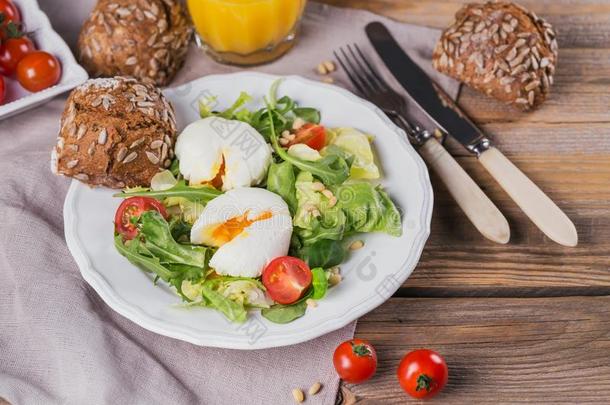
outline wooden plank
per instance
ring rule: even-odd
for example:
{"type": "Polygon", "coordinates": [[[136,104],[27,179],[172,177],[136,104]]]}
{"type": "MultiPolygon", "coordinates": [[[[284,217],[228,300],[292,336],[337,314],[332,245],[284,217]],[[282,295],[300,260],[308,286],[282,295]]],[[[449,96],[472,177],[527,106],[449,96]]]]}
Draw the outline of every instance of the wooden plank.
{"type": "Polygon", "coordinates": [[[348,385],[348,389],[357,397],[359,403],[365,404],[410,402],[397,383],[396,368],[405,352],[426,346],[439,352],[447,359],[450,370],[449,382],[445,390],[429,403],[457,404],[530,402],[535,403],[599,403],[610,397],[610,297],[561,297],[519,299],[475,298],[430,299],[394,298],[359,320],[355,336],[371,341],[377,349],[379,361],[377,374],[369,382],[359,385],[348,385]]]}
{"type": "MultiPolygon", "coordinates": [[[[610,3],[597,0],[520,0],[518,3],[535,12],[546,19],[558,29],[558,38],[561,48],[608,48],[610,43],[610,26],[608,18],[610,14],[610,3]]],[[[343,7],[361,8],[405,22],[439,28],[443,28],[449,25],[453,20],[455,12],[465,3],[471,2],[471,0],[400,0],[319,0],[325,3],[343,7]]]]}
{"type": "Polygon", "coordinates": [[[438,178],[431,172],[431,177],[435,194],[435,204],[430,237],[417,268],[404,285],[403,295],[430,295],[434,296],[507,294],[521,288],[519,294],[541,294],[540,289],[545,289],[545,294],[558,294],[564,287],[581,294],[583,286],[593,288],[588,294],[610,293],[610,217],[607,212],[610,199],[610,155],[578,156],[541,156],[513,157],[513,161],[553,199],[574,221],[579,232],[580,244],[577,248],[565,248],[550,241],[531,223],[499,186],[472,157],[458,158],[460,163],[497,205],[509,220],[512,236],[509,245],[499,245],[488,241],[478,234],[453,201],[438,178]]]}

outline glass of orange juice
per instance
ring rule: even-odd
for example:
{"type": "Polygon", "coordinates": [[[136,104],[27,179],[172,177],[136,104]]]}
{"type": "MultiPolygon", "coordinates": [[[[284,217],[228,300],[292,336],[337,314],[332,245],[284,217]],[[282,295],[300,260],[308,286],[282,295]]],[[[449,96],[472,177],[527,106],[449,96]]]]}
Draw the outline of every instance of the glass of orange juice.
{"type": "Polygon", "coordinates": [[[240,65],[253,65],[269,62],[281,56],[291,48],[296,38],[299,22],[305,6],[306,0],[187,0],[188,8],[198,36],[199,44],[213,57],[219,62],[240,65]]]}

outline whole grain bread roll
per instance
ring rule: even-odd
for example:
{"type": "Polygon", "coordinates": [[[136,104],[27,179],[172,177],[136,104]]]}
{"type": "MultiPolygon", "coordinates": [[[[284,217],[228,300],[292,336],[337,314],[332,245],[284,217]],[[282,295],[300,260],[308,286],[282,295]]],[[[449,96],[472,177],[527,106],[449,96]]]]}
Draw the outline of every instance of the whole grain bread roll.
{"type": "Polygon", "coordinates": [[[171,106],[157,87],[150,83],[142,83],[133,78],[117,77],[92,79],[73,90],[68,99],[62,117],[57,143],[52,152],[52,168],[55,173],[75,178],[93,186],[105,186],[113,188],[148,186],[152,177],[161,170],[170,166],[174,153],[173,149],[177,134],[174,112],[171,106]]]}
{"type": "Polygon", "coordinates": [[[455,22],[444,31],[434,50],[433,65],[437,70],[505,103],[513,105],[523,110],[531,110],[543,103],[549,93],[553,80],[558,54],[558,48],[555,31],[551,25],[534,13],[517,4],[508,2],[488,2],[484,4],[477,3],[467,4],[456,13],[455,22]]]}
{"type": "Polygon", "coordinates": [[[159,86],[167,85],[184,63],[192,33],[192,28],[184,7],[179,0],[99,0],[81,29],[78,44],[78,56],[81,63],[92,77],[131,76],[141,79],[150,78],[159,86]]]}

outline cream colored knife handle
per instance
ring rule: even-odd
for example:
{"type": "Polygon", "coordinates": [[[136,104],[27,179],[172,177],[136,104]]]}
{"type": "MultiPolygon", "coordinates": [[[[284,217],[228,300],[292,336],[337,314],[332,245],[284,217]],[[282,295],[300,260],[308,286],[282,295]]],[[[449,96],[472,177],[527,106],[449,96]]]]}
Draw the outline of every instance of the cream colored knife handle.
{"type": "Polygon", "coordinates": [[[446,186],[452,196],[469,219],[482,235],[495,242],[503,244],[508,243],[510,236],[510,230],[507,220],[494,204],[456,161],[436,139],[430,138],[419,149],[420,153],[429,165],[434,169],[446,186]]]}
{"type": "Polygon", "coordinates": [[[576,228],[572,222],[560,208],[521,171],[496,148],[490,147],[478,156],[481,163],[529,218],[533,221],[535,225],[551,239],[559,244],[572,247],[577,245],[578,239],[576,228]]]}

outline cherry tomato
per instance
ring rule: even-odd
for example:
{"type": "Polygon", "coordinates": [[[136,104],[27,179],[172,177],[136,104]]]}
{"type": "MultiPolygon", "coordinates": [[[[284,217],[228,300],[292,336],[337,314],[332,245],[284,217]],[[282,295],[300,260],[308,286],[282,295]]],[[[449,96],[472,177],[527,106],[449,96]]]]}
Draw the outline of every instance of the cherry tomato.
{"type": "Polygon", "coordinates": [[[340,378],[349,383],[361,383],[371,378],[375,373],[377,366],[377,357],[376,352],[372,345],[364,340],[355,338],[341,343],[336,349],[333,356],[333,364],[340,378]]]}
{"type": "Polygon", "coordinates": [[[21,17],[18,9],[16,5],[10,0],[0,0],[0,12],[5,16],[1,24],[4,25],[12,20],[14,23],[21,23],[21,17]]]}
{"type": "Polygon", "coordinates": [[[134,238],[138,235],[138,230],[133,220],[139,218],[142,213],[146,211],[155,210],[159,212],[163,217],[167,219],[168,215],[166,210],[162,203],[155,199],[147,197],[130,197],[123,201],[118,208],[115,214],[115,231],[123,236],[126,241],[134,238]]]}
{"type": "Polygon", "coordinates": [[[0,104],[1,106],[4,102],[5,96],[5,84],[4,77],[0,75],[0,104]]]}
{"type": "Polygon", "coordinates": [[[295,302],[300,299],[311,284],[312,280],[312,273],[307,264],[298,258],[287,256],[281,256],[273,260],[267,265],[262,274],[262,282],[271,298],[275,301],[281,304],[290,304],[295,302]]]}
{"type": "Polygon", "coordinates": [[[36,92],[54,85],[58,82],[61,76],[61,67],[59,61],[52,55],[43,51],[33,51],[22,58],[17,65],[17,78],[20,84],[26,89],[32,92],[36,92]]]}
{"type": "Polygon", "coordinates": [[[415,398],[428,398],[439,392],[446,384],[448,380],[448,368],[446,363],[442,356],[432,350],[424,349],[420,349],[411,352],[404,356],[398,368],[397,373],[400,385],[408,394],[415,398]]]}
{"type": "Polygon", "coordinates": [[[15,71],[19,61],[29,53],[35,50],[35,47],[32,41],[26,36],[23,36],[18,38],[9,38],[0,45],[0,73],[7,76],[12,75],[15,71]]]}
{"type": "Polygon", "coordinates": [[[326,133],[325,128],[321,125],[311,123],[307,123],[297,130],[295,139],[288,144],[289,147],[294,144],[303,143],[316,150],[321,150],[325,146],[326,138],[326,133]]]}

